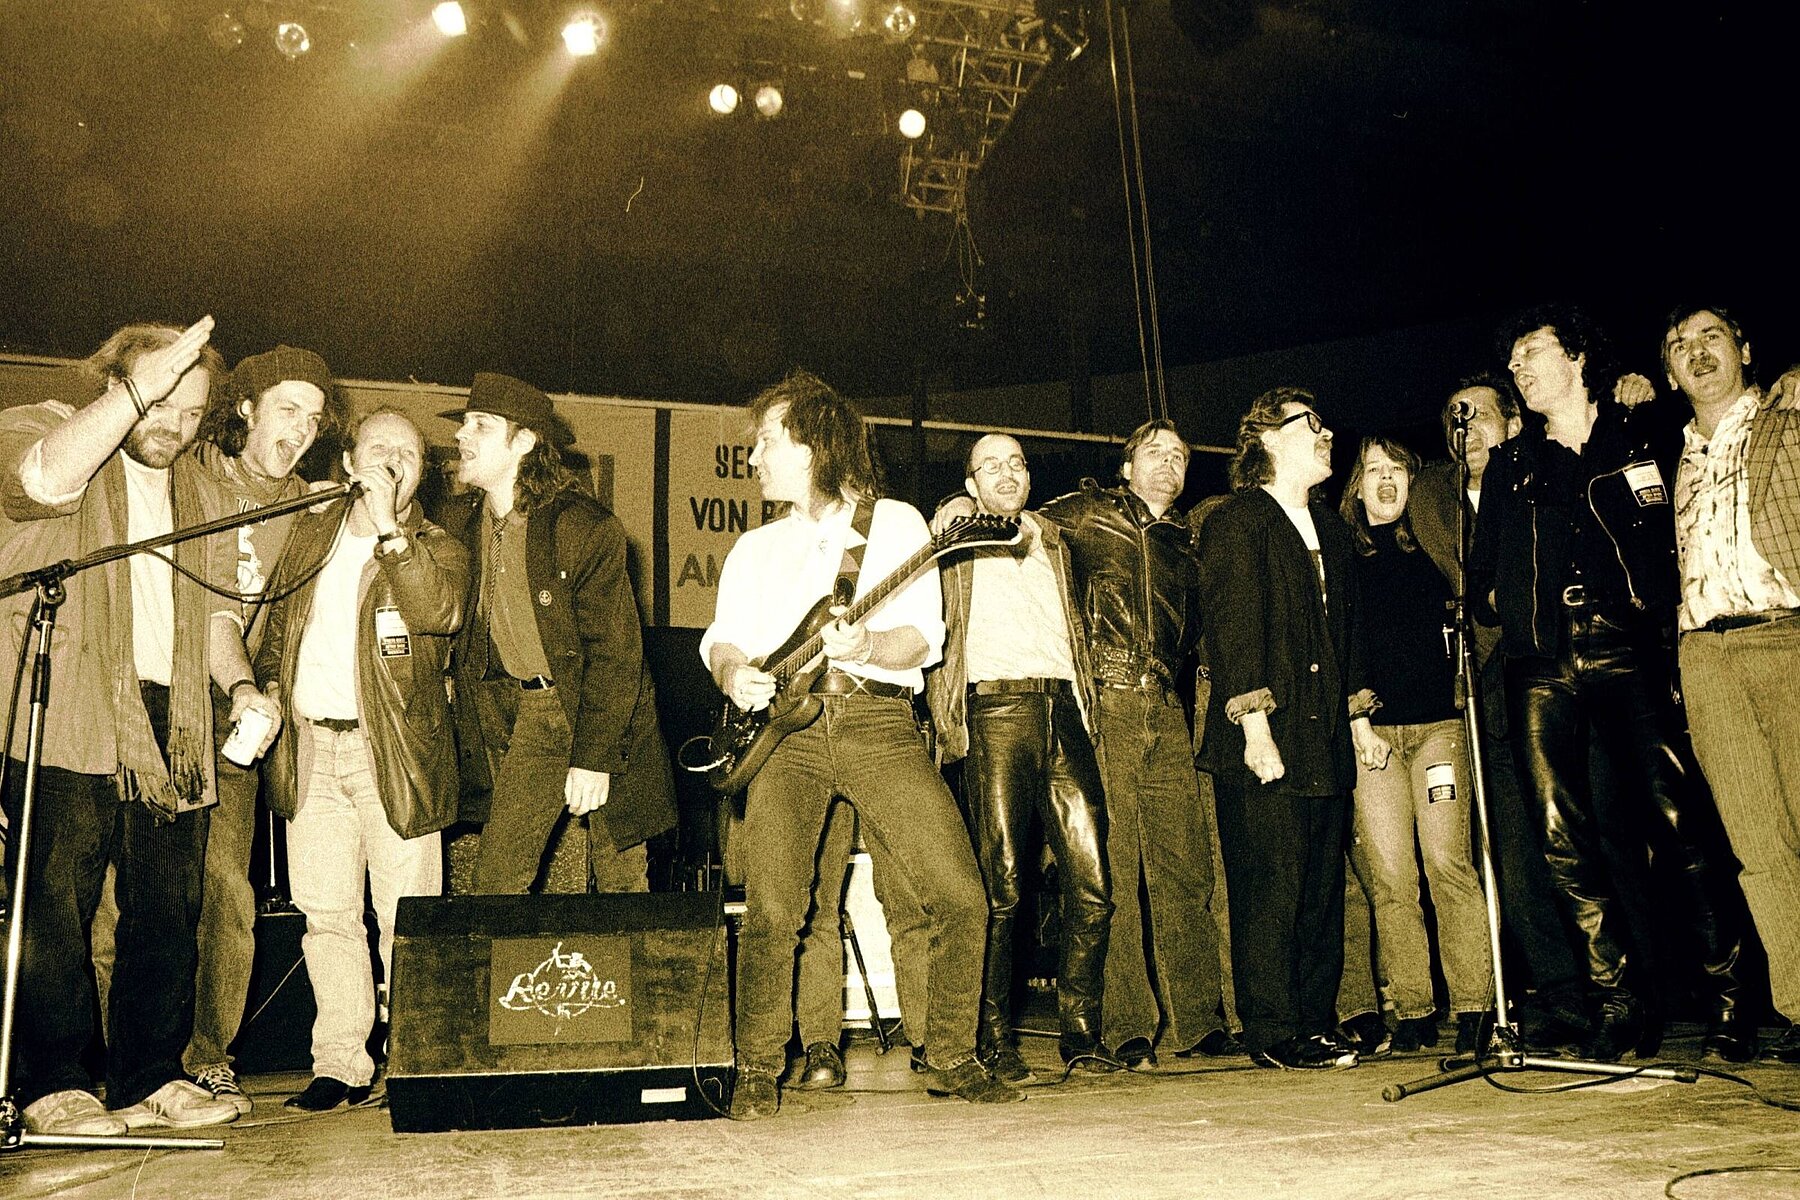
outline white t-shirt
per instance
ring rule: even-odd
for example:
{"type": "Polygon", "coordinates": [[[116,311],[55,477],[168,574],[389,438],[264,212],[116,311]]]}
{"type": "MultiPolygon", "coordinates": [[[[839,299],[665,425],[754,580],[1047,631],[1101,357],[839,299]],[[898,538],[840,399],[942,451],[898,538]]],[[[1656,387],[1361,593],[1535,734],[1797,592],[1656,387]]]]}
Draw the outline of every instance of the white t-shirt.
{"type": "Polygon", "coordinates": [[[355,536],[346,527],[341,530],[337,547],[316,579],[310,616],[300,644],[292,701],[294,713],[305,719],[359,719],[355,650],[360,608],[360,589],[365,567],[371,562],[376,540],[375,535],[355,536]]]}
{"type": "MultiPolygon", "coordinates": [[[[153,552],[135,554],[129,558],[132,593],[132,623],[134,660],[139,680],[169,686],[172,680],[174,616],[173,571],[169,563],[169,546],[153,552]]],[[[169,469],[150,468],[121,452],[127,486],[128,539],[133,542],[173,532],[169,469]]]]}

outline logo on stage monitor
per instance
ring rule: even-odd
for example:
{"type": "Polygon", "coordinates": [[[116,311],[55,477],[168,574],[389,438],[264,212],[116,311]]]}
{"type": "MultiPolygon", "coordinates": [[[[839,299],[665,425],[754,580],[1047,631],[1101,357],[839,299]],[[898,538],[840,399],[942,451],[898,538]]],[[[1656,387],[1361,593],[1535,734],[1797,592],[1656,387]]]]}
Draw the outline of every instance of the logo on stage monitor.
{"type": "Polygon", "coordinates": [[[631,1040],[631,941],[625,937],[594,937],[579,939],[496,939],[492,944],[491,975],[493,997],[489,1012],[489,1042],[502,1045],[553,1043],[623,1042],[631,1040]]]}

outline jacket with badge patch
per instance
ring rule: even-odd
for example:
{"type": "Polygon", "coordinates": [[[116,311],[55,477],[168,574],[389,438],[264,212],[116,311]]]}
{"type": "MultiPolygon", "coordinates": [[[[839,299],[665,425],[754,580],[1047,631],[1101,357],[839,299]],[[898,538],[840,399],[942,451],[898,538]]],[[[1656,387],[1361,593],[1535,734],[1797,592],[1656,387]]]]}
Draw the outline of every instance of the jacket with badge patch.
{"type": "MultiPolygon", "coordinates": [[[[453,731],[444,684],[452,635],[461,627],[469,574],[468,555],[460,544],[421,516],[416,504],[400,526],[408,544],[401,553],[376,553],[365,567],[359,590],[355,658],[359,718],[374,765],[377,788],[392,828],[406,839],[447,828],[457,817],[458,781],[453,731]],[[404,626],[403,636],[390,623],[377,632],[377,611],[394,608],[404,626]]],[[[255,665],[258,682],[280,679],[284,706],[292,695],[301,642],[312,613],[315,581],[310,579],[290,595],[281,594],[331,553],[348,509],[338,504],[323,513],[306,512],[296,524],[268,593],[275,596],[255,665]]],[[[292,820],[305,790],[298,776],[298,742],[291,729],[295,717],[288,707],[283,730],[269,753],[265,775],[269,808],[292,820]]]]}

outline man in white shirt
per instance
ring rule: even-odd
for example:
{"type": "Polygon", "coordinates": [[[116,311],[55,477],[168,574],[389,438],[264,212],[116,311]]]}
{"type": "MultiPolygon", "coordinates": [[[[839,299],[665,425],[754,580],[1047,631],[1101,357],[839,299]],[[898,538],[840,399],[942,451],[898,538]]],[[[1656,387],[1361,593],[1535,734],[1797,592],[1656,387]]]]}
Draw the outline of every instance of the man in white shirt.
{"type": "MultiPolygon", "coordinates": [[[[965,828],[914,724],[911,698],[922,685],[921,668],[939,659],[944,633],[937,570],[928,564],[862,623],[829,622],[818,634],[829,667],[810,688],[824,703],[818,719],[781,740],[749,785],[742,839],[747,908],[740,944],[736,1036],[738,1071],[731,1115],[742,1120],[772,1116],[780,1109],[778,1084],[794,1023],[794,959],[807,914],[827,809],[839,794],[856,806],[877,875],[894,872],[931,921],[929,1005],[924,1024],[927,1090],[980,1102],[1017,1101],[1022,1095],[989,1075],[974,1052],[987,903],[965,828]]],[[[868,430],[856,410],[812,374],[797,372],[757,397],[750,411],[757,430],[752,459],[765,499],[792,504],[788,515],[739,537],[721,571],[715,620],[702,638],[701,653],[721,691],[742,711],[763,709],[778,699],[778,679],[756,664],[780,647],[839,579],[854,573],[857,592],[867,592],[928,543],[929,533],[919,512],[902,502],[880,499],[868,430]]]]}

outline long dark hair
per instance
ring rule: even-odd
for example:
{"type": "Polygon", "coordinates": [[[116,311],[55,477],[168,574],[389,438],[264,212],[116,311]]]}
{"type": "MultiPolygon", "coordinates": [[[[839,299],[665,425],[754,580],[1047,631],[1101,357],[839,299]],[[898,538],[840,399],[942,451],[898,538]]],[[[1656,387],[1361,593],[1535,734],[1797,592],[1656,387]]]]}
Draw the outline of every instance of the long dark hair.
{"type": "Polygon", "coordinates": [[[1572,304],[1553,302],[1532,307],[1516,314],[1500,327],[1494,344],[1502,363],[1509,363],[1513,347],[1519,340],[1540,329],[1549,328],[1568,358],[1584,357],[1582,378],[1590,404],[1610,399],[1619,370],[1604,332],[1584,310],[1572,304]]]}
{"type": "MultiPolygon", "coordinates": [[[[1359,445],[1354,464],[1340,500],[1340,513],[1350,528],[1354,545],[1359,554],[1369,556],[1375,553],[1368,516],[1360,494],[1360,485],[1365,474],[1365,459],[1370,448],[1378,449],[1407,472],[1409,485],[1417,477],[1421,463],[1417,455],[1405,446],[1385,436],[1365,436],[1359,445]]],[[[1408,510],[1404,508],[1394,523],[1396,544],[1401,551],[1411,553],[1419,548],[1411,529],[1408,510]]]]}
{"type": "MultiPolygon", "coordinates": [[[[564,461],[561,450],[546,433],[535,431],[536,443],[521,459],[515,475],[514,490],[514,506],[525,514],[541,508],[574,482],[574,476],[564,461]]],[[[509,420],[507,426],[509,438],[516,435],[521,426],[509,420]]]]}
{"type": "Polygon", "coordinates": [[[1316,408],[1315,398],[1309,390],[1295,387],[1276,387],[1257,396],[1239,423],[1236,451],[1229,465],[1229,475],[1233,491],[1239,493],[1249,492],[1273,480],[1275,471],[1272,457],[1261,439],[1262,433],[1280,427],[1283,417],[1282,408],[1287,402],[1299,403],[1311,408],[1316,408]]]}
{"type": "Polygon", "coordinates": [[[750,405],[751,428],[759,428],[767,413],[781,404],[788,405],[782,421],[793,441],[812,450],[812,485],[815,495],[833,501],[846,494],[870,502],[885,495],[883,474],[870,427],[855,406],[811,372],[796,368],[785,379],[761,392],[750,405]]]}
{"type": "MultiPolygon", "coordinates": [[[[240,410],[246,403],[253,414],[262,401],[261,394],[251,394],[250,388],[235,371],[223,387],[216,388],[200,423],[197,440],[214,443],[225,456],[235,458],[243,452],[249,430],[249,422],[240,410]]],[[[324,404],[320,414],[315,443],[345,436],[350,433],[351,419],[348,401],[334,381],[325,391],[324,404]]]]}

